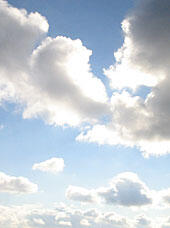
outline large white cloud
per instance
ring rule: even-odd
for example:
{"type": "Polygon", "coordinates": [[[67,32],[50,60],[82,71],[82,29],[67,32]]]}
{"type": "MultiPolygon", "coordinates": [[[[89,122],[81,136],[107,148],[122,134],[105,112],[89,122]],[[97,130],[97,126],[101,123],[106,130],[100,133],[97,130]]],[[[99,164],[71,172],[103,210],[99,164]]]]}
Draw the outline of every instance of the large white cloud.
{"type": "Polygon", "coordinates": [[[55,174],[56,174],[63,171],[65,165],[64,164],[64,160],[62,158],[58,158],[54,157],[54,158],[49,159],[45,161],[39,163],[35,163],[32,168],[34,170],[39,170],[45,172],[49,172],[55,174]]]}
{"type": "Polygon", "coordinates": [[[38,13],[27,14],[26,10],[19,10],[9,5],[6,1],[0,0],[0,73],[1,77],[0,88],[0,101],[8,100],[21,104],[23,108],[23,118],[42,117],[48,124],[61,125],[67,124],[73,126],[78,125],[85,121],[96,122],[103,115],[108,114],[109,110],[105,88],[101,80],[93,75],[90,68],[89,59],[92,52],[85,47],[80,40],[71,40],[70,38],[62,37],[51,38],[49,37],[45,38],[48,31],[48,21],[38,13]]]}
{"type": "Polygon", "coordinates": [[[36,193],[38,190],[38,186],[35,184],[29,181],[27,178],[23,177],[18,177],[6,175],[5,173],[0,172],[0,192],[4,192],[18,194],[23,193],[21,194],[36,193]]]}
{"type": "Polygon", "coordinates": [[[145,156],[152,154],[159,155],[169,153],[170,149],[169,134],[170,136],[169,125],[170,121],[169,100],[169,47],[169,18],[170,4],[168,0],[149,0],[139,1],[135,9],[131,11],[125,19],[122,24],[125,39],[122,47],[115,53],[116,59],[116,64],[105,71],[111,82],[111,86],[115,89],[123,89],[123,91],[113,93],[110,103],[108,100],[104,85],[100,80],[92,74],[89,59],[92,52],[82,45],[81,41],[59,36],[55,38],[45,37],[48,31],[48,23],[44,17],[37,13],[27,14],[26,10],[19,10],[8,5],[6,1],[0,0],[0,29],[1,33],[0,38],[0,73],[1,77],[0,88],[0,102],[9,100],[18,103],[22,105],[24,118],[40,117],[45,120],[48,124],[77,126],[83,123],[97,124],[88,131],[82,132],[78,137],[79,140],[103,143],[108,143],[112,145],[122,144],[128,146],[138,146],[145,156]],[[133,90],[143,85],[151,87],[151,91],[145,99],[124,91],[128,87],[133,90]],[[111,121],[103,125],[98,122],[107,115],[111,115],[111,121]]]}
{"type": "Polygon", "coordinates": [[[91,129],[80,134],[77,139],[79,140],[103,143],[108,143],[112,145],[122,144],[128,146],[138,146],[145,156],[152,155],[162,155],[170,152],[170,143],[169,139],[170,133],[169,127],[170,119],[170,105],[169,101],[170,77],[169,71],[170,51],[170,25],[169,21],[170,5],[170,0],[144,0],[138,2],[137,6],[128,15],[123,22],[124,39],[124,43],[122,47],[116,54],[116,64],[105,71],[106,75],[111,79],[111,86],[115,89],[122,89],[123,91],[113,93],[111,100],[112,118],[109,124],[95,126],[91,129]],[[136,96],[133,92],[129,93],[125,91],[127,87],[133,90],[143,85],[149,86],[151,91],[147,95],[146,99],[141,97],[136,96]]]}

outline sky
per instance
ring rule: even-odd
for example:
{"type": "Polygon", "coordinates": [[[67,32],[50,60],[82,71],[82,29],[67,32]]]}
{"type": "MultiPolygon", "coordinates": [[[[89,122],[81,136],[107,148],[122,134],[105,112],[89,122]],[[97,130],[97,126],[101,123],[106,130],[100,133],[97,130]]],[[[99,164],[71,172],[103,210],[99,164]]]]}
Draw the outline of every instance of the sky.
{"type": "Polygon", "coordinates": [[[127,228],[170,228],[170,139],[170,105],[169,101],[170,77],[169,71],[170,51],[170,24],[169,20],[170,10],[170,0],[55,0],[0,0],[0,157],[0,228],[127,228]]]}

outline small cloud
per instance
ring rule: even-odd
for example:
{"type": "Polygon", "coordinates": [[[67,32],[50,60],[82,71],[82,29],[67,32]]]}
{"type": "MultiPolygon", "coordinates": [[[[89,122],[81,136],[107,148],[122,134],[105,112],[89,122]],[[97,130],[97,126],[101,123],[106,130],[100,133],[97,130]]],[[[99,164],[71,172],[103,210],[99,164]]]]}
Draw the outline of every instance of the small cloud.
{"type": "Polygon", "coordinates": [[[34,170],[39,170],[43,172],[47,172],[51,173],[56,174],[63,171],[65,165],[64,164],[64,160],[62,158],[58,158],[54,157],[55,158],[52,158],[43,162],[37,163],[34,164],[32,168],[34,170]]]}
{"type": "Polygon", "coordinates": [[[36,193],[38,190],[38,186],[35,184],[29,181],[27,178],[23,177],[18,177],[6,175],[5,173],[0,172],[0,192],[4,192],[16,194],[23,194],[36,193]]]}

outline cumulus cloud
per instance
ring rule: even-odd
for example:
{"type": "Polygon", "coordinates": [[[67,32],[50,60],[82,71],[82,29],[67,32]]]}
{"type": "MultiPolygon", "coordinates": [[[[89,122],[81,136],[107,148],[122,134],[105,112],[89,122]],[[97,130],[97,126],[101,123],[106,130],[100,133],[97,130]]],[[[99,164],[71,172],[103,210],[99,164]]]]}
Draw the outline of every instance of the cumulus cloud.
{"type": "Polygon", "coordinates": [[[49,159],[45,161],[39,163],[35,163],[32,168],[34,170],[39,170],[45,172],[49,172],[55,174],[56,174],[63,171],[65,165],[64,164],[64,160],[62,158],[58,158],[54,157],[54,158],[49,159]]]}
{"type": "Polygon", "coordinates": [[[169,67],[170,52],[169,47],[169,41],[170,31],[169,20],[170,4],[169,0],[146,0],[138,2],[137,6],[128,14],[122,24],[124,35],[124,45],[115,53],[116,63],[107,70],[105,70],[105,74],[109,77],[113,89],[121,90],[113,93],[110,106],[113,114],[110,122],[105,125],[97,125],[88,131],[82,132],[76,139],[84,141],[99,142],[101,144],[107,143],[113,145],[121,144],[127,146],[136,146],[142,151],[145,156],[154,155],[162,155],[170,152],[170,143],[169,138],[170,134],[169,127],[170,120],[169,97],[170,80],[169,67]],[[143,85],[149,87],[150,91],[145,98],[136,96],[135,90],[143,85]],[[132,92],[126,92],[127,86],[132,92]]]}
{"type": "Polygon", "coordinates": [[[98,194],[104,199],[105,203],[109,204],[113,204],[125,206],[141,206],[145,205],[152,204],[152,199],[150,191],[144,183],[139,179],[137,175],[133,173],[128,172],[126,173],[122,173],[118,175],[112,180],[110,188],[102,188],[98,190],[98,194]]]}
{"type": "Polygon", "coordinates": [[[161,227],[164,228],[170,228],[170,218],[167,218],[166,222],[165,220],[161,227]]]}
{"type": "Polygon", "coordinates": [[[103,212],[96,209],[86,209],[78,208],[74,206],[68,206],[62,203],[63,204],[56,204],[55,208],[51,207],[47,208],[42,205],[33,205],[11,206],[4,206],[0,205],[0,228],[36,228],[48,227],[53,228],[67,228],[69,227],[78,228],[76,227],[83,228],[87,227],[96,228],[100,227],[105,228],[156,228],[169,228],[170,220],[169,218],[165,216],[163,217],[159,216],[156,218],[146,216],[147,211],[142,215],[138,215],[138,213],[131,219],[114,212],[113,210],[108,212],[103,212]],[[89,215],[89,211],[94,212],[89,215]]]}
{"type": "Polygon", "coordinates": [[[169,100],[169,37],[170,31],[169,20],[170,4],[168,0],[149,0],[139,1],[137,5],[127,16],[122,23],[122,27],[124,35],[124,42],[121,48],[115,53],[116,63],[108,69],[105,69],[105,75],[109,78],[111,87],[115,90],[109,102],[104,84],[92,73],[89,61],[92,52],[85,47],[79,39],[75,40],[60,36],[55,38],[47,37],[48,28],[49,26],[47,20],[38,13],[32,13],[28,14],[25,10],[20,10],[10,6],[5,0],[0,0],[0,50],[1,54],[0,59],[0,73],[1,77],[0,88],[0,104],[4,101],[11,101],[21,105],[24,118],[35,118],[39,117],[49,124],[60,125],[78,126],[83,123],[87,123],[92,125],[91,129],[87,130],[81,132],[77,139],[81,141],[97,142],[101,144],[107,143],[113,145],[121,144],[127,146],[136,146],[142,151],[145,156],[167,154],[170,150],[170,145],[169,138],[170,134],[169,127],[170,119],[169,100]],[[143,85],[149,87],[150,91],[145,99],[136,95],[135,90],[143,85]],[[102,125],[100,120],[107,116],[109,121],[102,125]],[[131,92],[125,92],[128,87],[131,92]]]}
{"type": "Polygon", "coordinates": [[[69,186],[66,191],[66,194],[65,194],[68,199],[81,202],[89,203],[93,203],[97,201],[97,198],[95,192],[93,190],[89,190],[81,187],[73,186],[69,186]]]}
{"type": "Polygon", "coordinates": [[[27,178],[23,177],[16,177],[7,175],[4,173],[0,172],[0,192],[4,192],[18,194],[22,193],[23,194],[36,193],[38,190],[38,186],[35,184],[29,181],[27,178]]]}
{"type": "Polygon", "coordinates": [[[151,195],[151,191],[138,177],[135,173],[132,173],[128,172],[126,173],[122,173],[118,175],[114,178],[113,179],[110,184],[110,187],[103,187],[93,190],[89,190],[79,187],[73,186],[69,186],[67,190],[66,191],[66,197],[71,200],[89,203],[99,202],[103,202],[107,204],[113,205],[126,206],[128,207],[133,206],[140,206],[151,205],[153,200],[151,195]]]}
{"type": "Polygon", "coordinates": [[[0,89],[0,102],[8,100],[21,104],[23,111],[23,117],[26,118],[40,117],[49,124],[58,125],[68,125],[75,126],[79,125],[83,122],[95,122],[103,116],[108,114],[109,110],[105,88],[101,80],[93,75],[90,68],[89,59],[92,52],[85,47],[79,39],[75,40],[68,38],[59,36],[55,38],[46,37],[49,25],[46,19],[38,13],[32,13],[28,14],[25,10],[19,10],[9,5],[6,1],[0,0],[0,50],[1,54],[0,59],[0,72],[1,76],[0,89]]]}
{"type": "Polygon", "coordinates": [[[72,207],[62,207],[62,213],[66,215],[65,218],[62,215],[60,218],[59,214],[61,214],[61,207],[59,206],[54,209],[53,208],[49,209],[42,206],[32,205],[25,205],[21,206],[16,206],[10,207],[0,206],[0,228],[6,227],[7,228],[31,228],[35,227],[36,228],[46,227],[57,228],[55,227],[64,228],[72,227],[74,228],[78,227],[80,228],[89,227],[96,228],[101,227],[106,228],[110,228],[114,226],[116,228],[131,228],[132,222],[125,217],[119,215],[115,213],[106,213],[98,212],[98,217],[94,216],[89,217],[85,215],[85,210],[79,209],[72,207]]]}

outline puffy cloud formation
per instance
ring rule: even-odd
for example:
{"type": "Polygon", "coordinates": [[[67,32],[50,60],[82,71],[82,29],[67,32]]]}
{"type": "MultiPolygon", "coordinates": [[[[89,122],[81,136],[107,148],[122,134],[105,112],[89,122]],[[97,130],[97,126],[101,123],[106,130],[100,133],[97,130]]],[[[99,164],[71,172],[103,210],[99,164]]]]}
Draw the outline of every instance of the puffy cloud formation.
{"type": "Polygon", "coordinates": [[[70,228],[68,227],[77,228],[83,228],[87,227],[96,228],[100,227],[105,228],[165,228],[169,228],[170,220],[166,216],[162,218],[161,216],[156,218],[149,218],[145,215],[136,215],[133,219],[129,219],[125,216],[122,216],[116,213],[112,210],[111,212],[102,212],[95,209],[79,209],[73,206],[67,206],[62,204],[60,205],[56,205],[55,208],[46,208],[42,205],[31,205],[13,206],[9,207],[0,205],[0,228],[36,228],[48,227],[53,228],[70,228]]]}
{"type": "Polygon", "coordinates": [[[0,173],[0,192],[5,192],[9,193],[20,194],[20,193],[25,194],[34,193],[38,191],[38,186],[35,184],[29,181],[27,178],[23,177],[16,177],[7,175],[1,172],[0,173]]]}
{"type": "Polygon", "coordinates": [[[169,77],[169,39],[170,31],[169,20],[170,4],[169,0],[147,0],[139,1],[134,9],[130,12],[122,23],[122,27],[124,35],[124,42],[121,48],[115,53],[116,63],[108,69],[104,71],[106,76],[109,78],[111,87],[115,90],[109,102],[106,92],[106,90],[101,80],[93,75],[89,61],[92,52],[82,45],[82,41],[59,36],[55,38],[46,37],[49,25],[46,19],[38,13],[33,13],[29,14],[24,10],[20,10],[10,6],[5,0],[0,0],[0,29],[1,33],[0,38],[0,73],[1,77],[0,88],[0,104],[4,101],[11,101],[21,105],[24,118],[40,117],[49,124],[60,125],[78,126],[83,123],[87,123],[91,124],[91,128],[80,133],[77,139],[81,141],[97,142],[101,144],[107,143],[113,145],[137,146],[142,151],[145,156],[154,155],[162,155],[170,152],[170,144],[169,139],[170,133],[169,86],[170,84],[169,77]],[[137,96],[135,92],[141,86],[149,87],[150,91],[145,98],[137,96]],[[106,119],[105,124],[101,125],[100,119],[107,116],[111,117],[106,119]],[[130,92],[126,91],[128,87],[130,92]]]}
{"type": "Polygon", "coordinates": [[[84,188],[75,186],[69,186],[66,191],[66,194],[65,194],[67,198],[72,200],[82,202],[89,203],[93,203],[97,201],[97,199],[95,191],[91,190],[88,190],[84,188]]]}
{"type": "Polygon", "coordinates": [[[32,168],[34,170],[39,170],[45,172],[49,172],[55,174],[56,174],[63,171],[64,167],[64,160],[62,158],[58,158],[54,157],[54,158],[49,159],[45,161],[39,163],[35,163],[32,168]]]}
{"type": "Polygon", "coordinates": [[[79,187],[73,186],[69,186],[67,190],[66,191],[66,196],[68,199],[83,202],[90,203],[99,202],[103,202],[107,204],[123,206],[128,206],[126,207],[135,206],[140,206],[151,205],[153,200],[152,199],[151,192],[145,184],[139,179],[137,175],[133,173],[128,172],[126,173],[122,173],[118,175],[114,178],[113,179],[110,184],[110,187],[103,187],[93,190],[89,190],[79,187]]]}
{"type": "Polygon", "coordinates": [[[90,68],[89,59],[92,52],[82,45],[82,41],[59,36],[55,38],[45,37],[48,31],[48,21],[38,13],[27,14],[26,10],[20,10],[10,6],[5,0],[0,0],[0,54],[0,73],[1,77],[0,88],[0,102],[8,100],[21,104],[23,108],[23,118],[42,117],[47,123],[55,125],[63,125],[67,124],[73,126],[79,125],[83,122],[95,122],[103,116],[108,114],[109,110],[105,88],[101,80],[93,75],[90,68]]]}
{"type": "Polygon", "coordinates": [[[105,203],[109,204],[113,204],[125,206],[140,206],[147,205],[152,203],[152,199],[150,191],[144,183],[139,179],[137,175],[133,173],[128,172],[126,173],[122,173],[118,175],[112,180],[110,188],[102,188],[98,190],[98,194],[104,199],[105,203]]]}
{"type": "Polygon", "coordinates": [[[101,144],[107,143],[113,145],[121,144],[127,146],[137,146],[143,152],[145,156],[154,155],[162,155],[170,152],[170,143],[169,139],[170,133],[169,127],[170,119],[170,108],[169,97],[170,81],[169,66],[170,52],[169,48],[170,26],[169,18],[170,8],[170,0],[140,0],[137,5],[125,19],[122,24],[124,35],[124,45],[115,53],[116,61],[115,65],[110,67],[105,73],[109,78],[114,89],[121,90],[113,93],[111,100],[112,119],[107,125],[97,125],[88,131],[82,132],[76,139],[83,141],[97,142],[101,144]],[[133,91],[143,85],[149,87],[150,91],[145,98],[137,96],[132,92],[126,92],[127,87],[133,91]]]}
{"type": "Polygon", "coordinates": [[[31,205],[24,205],[22,206],[16,206],[10,207],[0,206],[0,228],[6,227],[7,228],[36,228],[47,227],[54,228],[58,227],[59,228],[66,228],[71,227],[75,228],[77,227],[82,228],[89,227],[96,228],[101,227],[106,228],[110,228],[114,226],[116,228],[131,228],[132,223],[125,217],[119,215],[115,213],[105,213],[99,212],[90,216],[86,215],[87,210],[79,210],[75,208],[71,207],[64,206],[58,206],[54,209],[47,209],[41,206],[31,205]]]}

